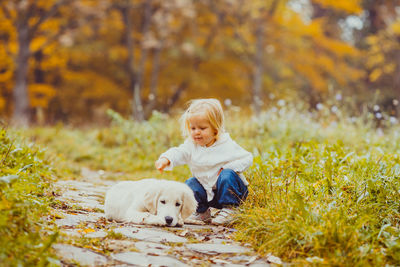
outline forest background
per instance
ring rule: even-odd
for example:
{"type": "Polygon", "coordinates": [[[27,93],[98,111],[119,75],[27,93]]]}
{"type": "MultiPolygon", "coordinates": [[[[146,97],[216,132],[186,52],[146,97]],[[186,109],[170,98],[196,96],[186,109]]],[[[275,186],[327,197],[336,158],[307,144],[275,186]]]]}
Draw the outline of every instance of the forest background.
{"type": "Polygon", "coordinates": [[[102,123],[107,122],[106,110],[111,109],[140,121],[149,118],[154,110],[169,113],[174,107],[181,107],[189,99],[201,97],[215,97],[224,101],[225,105],[249,106],[258,114],[264,107],[279,101],[304,102],[311,110],[332,98],[338,100],[352,97],[353,112],[379,108],[394,118],[399,112],[400,83],[400,0],[277,0],[264,1],[224,0],[172,0],[168,1],[152,0],[7,0],[0,3],[0,117],[7,121],[11,120],[19,125],[64,123],[76,125],[91,122],[102,123]]]}
{"type": "Polygon", "coordinates": [[[56,228],[54,211],[59,205],[53,191],[54,181],[61,179],[83,179],[82,170],[88,169],[111,174],[107,179],[116,180],[150,177],[186,180],[191,170],[182,166],[170,174],[157,172],[153,163],[163,151],[182,142],[177,116],[187,100],[200,97],[216,97],[224,104],[227,130],[236,142],[254,154],[254,165],[246,172],[250,182],[249,196],[237,215],[235,239],[250,244],[261,255],[272,253],[286,262],[301,265],[356,266],[400,266],[400,106],[400,0],[167,0],[1,0],[0,6],[0,223],[0,262],[9,262],[11,266],[23,265],[40,266],[59,259],[51,248],[52,243],[68,243],[81,247],[90,245],[93,250],[109,253],[101,241],[69,240],[56,228]],[[30,128],[6,127],[9,123],[30,128]]]}

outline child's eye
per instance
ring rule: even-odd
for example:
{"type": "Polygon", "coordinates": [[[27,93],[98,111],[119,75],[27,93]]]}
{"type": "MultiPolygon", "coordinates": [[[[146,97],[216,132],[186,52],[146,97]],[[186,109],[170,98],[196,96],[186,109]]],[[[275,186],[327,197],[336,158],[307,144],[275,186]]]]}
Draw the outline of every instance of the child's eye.
{"type": "Polygon", "coordinates": [[[164,200],[159,201],[163,204],[165,204],[167,202],[164,200]]]}

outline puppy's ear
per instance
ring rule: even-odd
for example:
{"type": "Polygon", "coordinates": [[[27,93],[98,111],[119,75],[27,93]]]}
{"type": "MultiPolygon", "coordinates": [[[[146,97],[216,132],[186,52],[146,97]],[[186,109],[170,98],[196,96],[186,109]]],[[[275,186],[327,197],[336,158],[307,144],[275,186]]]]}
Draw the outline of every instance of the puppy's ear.
{"type": "Polygon", "coordinates": [[[160,193],[159,191],[149,191],[145,193],[143,202],[144,204],[145,209],[150,213],[154,215],[158,214],[157,213],[157,206],[158,200],[160,193]]]}
{"type": "Polygon", "coordinates": [[[197,206],[197,202],[194,196],[194,195],[193,191],[189,188],[186,188],[189,190],[184,190],[183,193],[183,202],[181,214],[183,220],[184,220],[196,211],[197,206]]]}

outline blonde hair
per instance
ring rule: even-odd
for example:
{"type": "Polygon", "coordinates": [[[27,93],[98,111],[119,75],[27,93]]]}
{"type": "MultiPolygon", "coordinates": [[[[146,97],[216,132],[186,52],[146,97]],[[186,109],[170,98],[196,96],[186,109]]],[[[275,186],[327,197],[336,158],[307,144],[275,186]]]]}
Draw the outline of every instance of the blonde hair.
{"type": "Polygon", "coordinates": [[[225,131],[224,126],[224,115],[222,107],[220,102],[216,99],[209,98],[211,99],[195,99],[188,102],[189,107],[187,109],[180,118],[182,135],[185,137],[190,137],[190,123],[189,121],[192,116],[202,115],[204,114],[211,126],[216,132],[217,141],[221,134],[225,131]]]}

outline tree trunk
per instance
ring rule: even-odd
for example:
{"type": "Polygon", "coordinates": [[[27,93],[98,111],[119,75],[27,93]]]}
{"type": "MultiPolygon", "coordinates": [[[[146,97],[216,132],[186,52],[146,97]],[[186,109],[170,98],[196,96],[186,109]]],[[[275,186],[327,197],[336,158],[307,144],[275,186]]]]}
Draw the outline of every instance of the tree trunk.
{"type": "Polygon", "coordinates": [[[258,115],[260,114],[263,103],[262,100],[262,78],[264,71],[263,57],[264,53],[264,31],[263,27],[264,27],[262,19],[257,21],[257,27],[255,32],[256,38],[256,51],[254,61],[253,81],[253,86],[252,90],[253,96],[253,105],[255,114],[258,115]]]}
{"type": "MultiPolygon", "coordinates": [[[[20,126],[28,126],[30,122],[30,110],[28,90],[28,69],[29,59],[31,55],[30,46],[31,41],[38,30],[41,24],[51,17],[57,12],[58,8],[66,2],[66,0],[59,0],[46,11],[41,12],[40,16],[33,20],[32,19],[36,14],[34,12],[38,10],[37,1],[18,1],[16,17],[14,23],[16,25],[17,33],[18,51],[16,59],[15,80],[15,84],[13,92],[14,108],[12,118],[13,124],[20,126]],[[28,24],[31,21],[35,21],[33,25],[28,24]]],[[[2,5],[1,7],[5,16],[11,19],[10,13],[6,6],[2,5]]],[[[73,1],[69,1],[70,5],[73,1]]]]}
{"type": "Polygon", "coordinates": [[[152,10],[152,0],[145,1],[143,19],[141,33],[143,39],[142,40],[140,55],[139,66],[137,73],[137,78],[134,90],[134,102],[136,106],[136,116],[135,116],[138,121],[143,121],[145,118],[143,103],[141,95],[142,95],[143,82],[145,73],[145,67],[147,59],[148,48],[145,46],[144,42],[148,34],[151,21],[152,10]]]}
{"type": "Polygon", "coordinates": [[[16,77],[14,90],[13,91],[14,107],[13,114],[12,118],[13,124],[20,126],[28,126],[30,121],[29,110],[28,82],[27,73],[28,75],[28,67],[30,51],[30,46],[29,29],[28,22],[22,19],[20,23],[17,28],[18,40],[18,52],[16,62],[15,78],[16,77]]]}
{"type": "Polygon", "coordinates": [[[157,102],[158,94],[157,90],[158,88],[158,83],[160,68],[160,60],[161,52],[163,47],[163,43],[161,40],[161,43],[159,47],[155,48],[153,55],[152,72],[151,71],[150,84],[149,104],[146,107],[146,117],[150,117],[152,113],[152,112],[155,108],[157,102]]]}
{"type": "MultiPolygon", "coordinates": [[[[394,74],[394,91],[397,92],[397,99],[395,100],[399,101],[400,99],[400,66],[398,63],[394,74]]],[[[396,113],[398,117],[400,114],[400,106],[398,102],[397,101],[395,105],[396,109],[396,113]]],[[[400,50],[397,50],[396,53],[396,62],[400,62],[400,50]]],[[[399,44],[400,42],[400,37],[397,37],[397,40],[399,44]]]]}
{"type": "Polygon", "coordinates": [[[125,27],[125,44],[128,54],[127,61],[126,63],[129,81],[129,87],[133,94],[132,109],[132,119],[142,120],[140,114],[142,114],[143,110],[141,102],[140,89],[138,86],[137,78],[137,74],[135,68],[134,45],[133,32],[133,28],[131,16],[131,12],[132,8],[129,2],[128,3],[120,8],[120,9],[125,27]]]}
{"type": "MultiPolygon", "coordinates": [[[[129,1],[120,9],[123,17],[123,21],[125,25],[125,31],[126,41],[125,45],[128,52],[127,66],[129,79],[130,79],[130,88],[133,92],[132,111],[132,118],[139,121],[143,121],[145,117],[144,112],[142,97],[142,88],[145,65],[147,58],[147,49],[142,43],[140,54],[139,67],[135,69],[134,49],[133,28],[131,14],[132,7],[129,1]]],[[[148,32],[151,18],[151,0],[145,1],[143,20],[141,33],[144,38],[147,33],[148,32]]]]}
{"type": "Polygon", "coordinates": [[[167,113],[169,113],[170,110],[180,98],[181,94],[187,89],[189,85],[189,81],[185,80],[184,81],[180,83],[180,84],[176,89],[172,96],[168,99],[166,104],[163,106],[162,111],[162,112],[167,113]]]}

